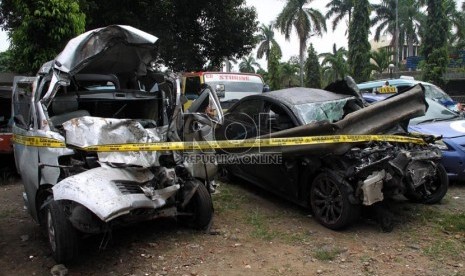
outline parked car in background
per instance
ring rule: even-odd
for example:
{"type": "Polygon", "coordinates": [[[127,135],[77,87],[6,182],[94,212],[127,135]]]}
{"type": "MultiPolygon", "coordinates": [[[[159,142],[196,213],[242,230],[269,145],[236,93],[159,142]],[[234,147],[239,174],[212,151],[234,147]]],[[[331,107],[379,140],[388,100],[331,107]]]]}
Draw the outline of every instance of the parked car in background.
{"type": "Polygon", "coordinates": [[[230,149],[226,151],[244,159],[244,163],[225,164],[228,173],[251,182],[282,197],[313,210],[314,216],[322,225],[332,229],[339,229],[349,225],[357,218],[361,207],[381,204],[385,198],[398,194],[403,194],[410,199],[427,203],[438,203],[447,192],[448,180],[444,168],[440,163],[441,151],[427,143],[422,145],[380,141],[368,141],[356,143],[331,142],[331,137],[335,135],[391,134],[408,135],[405,122],[414,117],[423,115],[426,109],[424,94],[420,87],[416,86],[409,91],[366,107],[360,95],[349,87],[353,84],[342,82],[326,88],[334,92],[307,88],[295,88],[279,90],[243,98],[226,112],[224,124],[217,128],[215,134],[217,140],[234,140],[239,139],[299,137],[307,136],[330,135],[319,144],[264,148],[252,148],[247,151],[230,149]],[[282,154],[282,163],[248,164],[244,158],[249,159],[258,154],[282,154]]]}
{"type": "MultiPolygon", "coordinates": [[[[213,214],[213,206],[209,192],[189,165],[177,159],[172,151],[148,151],[144,150],[120,151],[114,148],[116,144],[140,144],[170,141],[179,141],[177,118],[181,118],[180,82],[176,76],[153,72],[147,66],[153,59],[154,44],[158,38],[129,26],[115,25],[86,32],[71,40],[54,60],[43,65],[36,77],[16,77],[13,90],[13,122],[15,160],[25,188],[24,198],[26,206],[31,215],[43,228],[47,234],[54,258],[58,263],[71,261],[78,254],[79,236],[83,234],[107,233],[116,227],[131,223],[163,217],[176,217],[195,228],[206,228],[210,222],[213,214]],[[98,151],[95,147],[112,145],[110,151],[98,151]]],[[[211,99],[217,100],[213,104],[221,111],[216,95],[211,92],[211,99]]]]}
{"type": "Polygon", "coordinates": [[[195,100],[199,95],[199,93],[202,89],[204,84],[208,85],[215,90],[220,99],[222,108],[226,110],[233,104],[242,98],[246,96],[262,93],[266,88],[261,76],[257,74],[243,73],[210,72],[194,72],[192,73],[184,73],[182,76],[182,85],[183,93],[189,101],[184,105],[185,111],[189,108],[193,100],[195,100]]]}
{"type": "Polygon", "coordinates": [[[442,139],[435,144],[442,150],[443,157],[441,162],[444,166],[451,181],[456,181],[461,182],[465,181],[465,121],[463,116],[459,115],[433,100],[427,99],[429,107],[425,115],[423,116],[411,119],[409,125],[409,131],[414,132],[442,137],[442,139]]]}
{"type": "Polygon", "coordinates": [[[0,86],[0,170],[14,170],[13,149],[12,141],[11,119],[10,121],[11,113],[11,104],[12,88],[5,86],[0,86]]]}
{"type": "Polygon", "coordinates": [[[426,82],[419,81],[409,77],[402,77],[398,79],[389,79],[365,82],[357,85],[360,91],[364,96],[364,98],[372,102],[387,98],[393,94],[405,91],[420,83],[425,87],[425,97],[434,100],[451,110],[457,112],[462,111],[462,107],[461,104],[453,100],[449,95],[436,85],[426,82]],[[389,86],[386,86],[386,82],[388,82],[389,86]]]}

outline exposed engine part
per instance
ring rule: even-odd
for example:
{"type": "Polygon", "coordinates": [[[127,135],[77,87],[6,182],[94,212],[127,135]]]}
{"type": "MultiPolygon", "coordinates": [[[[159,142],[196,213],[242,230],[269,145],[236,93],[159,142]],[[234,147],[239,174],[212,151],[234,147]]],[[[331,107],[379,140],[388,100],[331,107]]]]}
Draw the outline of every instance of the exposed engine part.
{"type": "Polygon", "coordinates": [[[384,179],[386,175],[385,169],[380,171],[376,171],[365,179],[362,184],[361,188],[363,192],[363,204],[368,206],[381,201],[384,199],[383,192],[382,193],[384,179]]]}
{"type": "Polygon", "coordinates": [[[435,177],[436,173],[436,165],[432,162],[418,161],[414,160],[408,164],[406,171],[408,177],[410,181],[407,182],[413,186],[411,187],[414,191],[418,187],[424,184],[435,177]]]}
{"type": "Polygon", "coordinates": [[[174,168],[159,167],[155,167],[154,169],[153,167],[154,178],[152,182],[155,189],[162,189],[169,186],[175,185],[177,181],[177,177],[174,168]]]}

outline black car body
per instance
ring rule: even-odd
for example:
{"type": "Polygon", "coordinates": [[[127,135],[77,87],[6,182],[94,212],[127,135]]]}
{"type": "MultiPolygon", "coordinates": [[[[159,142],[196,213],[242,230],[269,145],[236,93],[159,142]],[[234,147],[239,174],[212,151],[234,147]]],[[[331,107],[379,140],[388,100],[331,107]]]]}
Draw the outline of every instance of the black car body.
{"type": "MultiPolygon", "coordinates": [[[[282,155],[282,163],[254,164],[237,163],[224,165],[228,172],[251,182],[298,204],[312,208],[318,221],[328,228],[337,229],[347,226],[358,217],[360,206],[367,205],[381,204],[385,198],[402,193],[412,200],[433,203],[440,201],[447,191],[448,181],[444,169],[439,163],[441,152],[429,143],[417,144],[380,141],[370,141],[355,143],[333,143],[329,141],[319,144],[264,148],[253,148],[246,151],[226,150],[230,153],[236,153],[242,158],[251,155],[282,155]]],[[[215,131],[216,140],[230,140],[258,138],[273,138],[330,135],[398,134],[408,136],[406,129],[409,119],[423,114],[427,108],[422,88],[418,86],[407,92],[382,102],[369,106],[365,104],[359,93],[344,82],[326,88],[338,93],[323,90],[306,88],[292,88],[246,97],[231,107],[225,115],[225,123],[215,131]]]]}

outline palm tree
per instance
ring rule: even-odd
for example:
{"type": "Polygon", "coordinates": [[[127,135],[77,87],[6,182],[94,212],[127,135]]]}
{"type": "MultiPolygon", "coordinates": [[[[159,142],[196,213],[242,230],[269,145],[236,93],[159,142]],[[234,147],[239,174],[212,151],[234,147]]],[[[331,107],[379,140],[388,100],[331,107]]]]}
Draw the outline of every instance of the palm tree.
{"type": "Polygon", "coordinates": [[[247,57],[243,57],[242,60],[239,65],[239,70],[240,72],[255,73],[255,70],[254,66],[260,68],[260,65],[256,62],[255,58],[251,55],[247,57]]]}
{"type": "Polygon", "coordinates": [[[323,53],[318,56],[323,58],[322,63],[323,73],[327,81],[334,81],[345,77],[349,71],[349,67],[347,61],[347,57],[348,51],[344,47],[336,48],[336,44],[333,44],[333,52],[323,53]]]}
{"type": "MultiPolygon", "coordinates": [[[[392,35],[391,47],[397,45],[402,46],[405,41],[407,41],[409,55],[413,54],[413,44],[419,41],[418,36],[418,32],[420,28],[420,22],[422,22],[424,17],[420,11],[421,4],[416,0],[398,0],[399,7],[396,7],[396,0],[383,0],[381,4],[374,4],[373,8],[376,14],[371,23],[373,26],[378,24],[375,31],[375,40],[379,41],[381,34],[386,32],[392,35]],[[398,18],[399,40],[396,42],[396,8],[398,8],[398,18]]],[[[397,61],[397,53],[395,53],[396,59],[397,61]]]]}
{"type": "Polygon", "coordinates": [[[312,8],[305,8],[304,5],[314,1],[312,0],[288,0],[284,8],[277,17],[276,23],[276,27],[284,34],[286,39],[289,40],[292,29],[295,28],[299,39],[299,48],[300,70],[300,85],[303,86],[303,70],[304,56],[306,49],[307,40],[314,35],[322,35],[323,31],[326,31],[326,22],[324,17],[321,12],[312,8]]]}
{"type": "Polygon", "coordinates": [[[259,46],[257,52],[257,58],[260,59],[264,56],[268,63],[271,47],[275,47],[276,49],[279,53],[281,56],[281,49],[279,45],[275,39],[274,38],[274,25],[275,24],[271,23],[267,26],[263,23],[259,28],[260,34],[256,37],[259,42],[259,46]]]}
{"type": "Polygon", "coordinates": [[[380,74],[384,72],[384,71],[388,69],[391,59],[391,57],[392,53],[385,48],[382,48],[377,51],[371,51],[370,56],[371,54],[371,59],[374,63],[371,63],[372,68],[370,68],[380,74]]]}
{"type": "Polygon", "coordinates": [[[339,23],[344,17],[348,16],[347,26],[350,26],[354,4],[353,0],[331,0],[326,6],[328,9],[327,14],[326,12],[325,18],[328,19],[332,17],[333,16],[335,16],[332,22],[332,27],[333,31],[334,31],[339,23]]]}

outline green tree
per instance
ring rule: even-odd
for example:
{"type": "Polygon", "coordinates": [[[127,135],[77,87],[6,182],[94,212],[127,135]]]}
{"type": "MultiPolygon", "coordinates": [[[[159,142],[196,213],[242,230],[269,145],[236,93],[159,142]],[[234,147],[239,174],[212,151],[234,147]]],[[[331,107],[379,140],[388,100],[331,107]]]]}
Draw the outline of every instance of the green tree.
{"type": "Polygon", "coordinates": [[[239,64],[239,68],[240,72],[253,73],[255,73],[255,67],[260,68],[260,64],[256,62],[255,58],[251,55],[247,57],[243,57],[241,62],[239,64]]]}
{"type": "Polygon", "coordinates": [[[14,70],[14,61],[11,50],[5,50],[7,51],[0,52],[0,72],[13,72],[14,70]]]}
{"type": "Polygon", "coordinates": [[[347,26],[350,26],[354,4],[354,0],[331,0],[326,6],[328,9],[327,14],[326,12],[325,18],[328,19],[334,16],[334,18],[332,22],[332,27],[333,31],[334,31],[339,23],[343,18],[347,16],[348,17],[347,26]]]}
{"type": "Polygon", "coordinates": [[[426,24],[429,26],[428,31],[424,31],[421,51],[425,59],[422,67],[423,71],[423,80],[432,82],[438,85],[444,85],[443,75],[449,62],[448,51],[447,47],[449,30],[449,22],[446,17],[444,3],[442,0],[427,0],[427,17],[426,24]]]}
{"type": "Polygon", "coordinates": [[[295,28],[299,39],[300,76],[300,85],[303,86],[303,68],[304,56],[308,39],[313,35],[317,35],[321,36],[324,30],[326,33],[326,22],[324,17],[321,12],[312,8],[306,8],[305,5],[310,3],[314,0],[288,0],[284,8],[277,17],[276,24],[277,28],[284,34],[286,39],[289,40],[292,29],[295,28]]]}
{"type": "Polygon", "coordinates": [[[321,73],[322,69],[320,64],[318,58],[317,54],[312,44],[310,44],[310,45],[307,52],[307,59],[305,65],[305,86],[307,87],[316,88],[320,88],[322,87],[321,82],[321,77],[322,79],[321,73]]]}
{"type": "Polygon", "coordinates": [[[369,4],[368,0],[359,0],[355,2],[354,9],[354,17],[349,29],[349,43],[348,61],[350,68],[350,70],[356,82],[360,82],[367,81],[370,76],[370,44],[368,40],[369,29],[370,27],[369,8],[369,4]]]}
{"type": "Polygon", "coordinates": [[[323,53],[318,56],[323,58],[322,63],[322,69],[324,78],[327,82],[331,82],[339,79],[343,79],[347,74],[349,72],[349,68],[346,60],[348,51],[343,47],[336,49],[336,44],[334,44],[332,52],[323,53]]]}
{"type": "Polygon", "coordinates": [[[297,75],[299,71],[299,65],[291,61],[285,62],[280,64],[281,87],[291,87],[296,85],[294,84],[298,83],[298,80],[297,75]]]}
{"type": "Polygon", "coordinates": [[[382,48],[376,51],[371,51],[370,55],[373,62],[371,65],[371,70],[373,70],[380,74],[387,70],[391,61],[391,57],[392,53],[385,48],[382,48]]]}
{"type": "Polygon", "coordinates": [[[116,5],[114,0],[79,0],[85,4],[85,12],[89,19],[89,23],[86,28],[90,29],[115,24],[128,24],[159,37],[158,46],[159,59],[167,66],[174,71],[193,71],[206,69],[206,64],[213,68],[218,68],[225,59],[239,59],[250,54],[256,45],[255,34],[258,30],[257,14],[254,8],[246,6],[245,0],[226,0],[222,1],[210,0],[199,0],[195,1],[187,0],[118,0],[116,5]]]}
{"type": "Polygon", "coordinates": [[[279,51],[274,47],[272,47],[270,52],[269,61],[268,59],[269,65],[268,64],[269,69],[268,74],[269,85],[271,90],[277,90],[281,88],[280,62],[281,56],[281,55],[279,51]]]}
{"type": "Polygon", "coordinates": [[[2,14],[1,19],[2,27],[7,30],[11,41],[10,47],[12,56],[15,61],[13,70],[19,73],[24,73],[35,74],[42,64],[47,61],[54,58],[65,45],[68,40],[84,31],[85,21],[85,16],[80,10],[78,2],[73,0],[23,1],[8,1],[1,1],[2,14]],[[10,10],[16,14],[20,14],[20,19],[16,19],[11,15],[5,16],[3,8],[7,3],[10,10]],[[11,22],[4,21],[6,18],[10,18],[11,22]]]}
{"type": "Polygon", "coordinates": [[[269,83],[269,75],[267,71],[261,68],[259,68],[256,73],[262,76],[264,83],[267,84],[269,83]]]}
{"type": "MultiPolygon", "coordinates": [[[[375,32],[375,41],[379,41],[381,34],[387,32],[391,34],[392,36],[391,46],[395,47],[396,43],[401,48],[406,40],[407,43],[409,56],[413,54],[413,47],[414,43],[419,41],[418,34],[421,24],[424,20],[424,17],[420,9],[422,4],[416,0],[398,0],[398,18],[399,40],[396,42],[396,0],[384,0],[379,4],[374,4],[373,7],[375,15],[371,21],[372,26],[377,25],[375,32]]],[[[397,53],[395,52],[395,60],[397,60],[397,53]]]]}
{"type": "Polygon", "coordinates": [[[260,32],[257,38],[259,45],[257,52],[257,58],[260,59],[264,57],[268,62],[271,48],[271,47],[275,47],[277,51],[281,54],[281,49],[274,37],[274,33],[273,29],[274,27],[272,22],[268,26],[264,24],[262,24],[259,28],[259,32],[260,32]]]}

